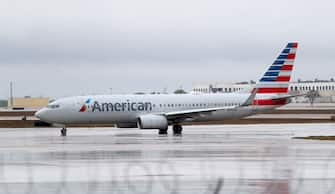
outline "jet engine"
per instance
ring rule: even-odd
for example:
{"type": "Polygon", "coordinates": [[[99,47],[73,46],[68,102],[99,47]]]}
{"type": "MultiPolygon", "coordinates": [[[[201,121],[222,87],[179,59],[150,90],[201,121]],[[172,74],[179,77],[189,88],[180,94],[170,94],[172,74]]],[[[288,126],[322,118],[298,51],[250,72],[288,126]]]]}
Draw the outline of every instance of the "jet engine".
{"type": "Polygon", "coordinates": [[[167,129],[168,127],[168,122],[166,117],[161,115],[143,115],[138,118],[138,125],[140,129],[167,129]]]}

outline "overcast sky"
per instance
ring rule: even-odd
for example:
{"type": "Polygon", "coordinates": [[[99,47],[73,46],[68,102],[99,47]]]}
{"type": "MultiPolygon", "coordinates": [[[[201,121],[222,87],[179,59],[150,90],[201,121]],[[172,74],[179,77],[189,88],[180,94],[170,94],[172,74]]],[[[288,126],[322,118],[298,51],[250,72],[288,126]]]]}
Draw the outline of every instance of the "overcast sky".
{"type": "Polygon", "coordinates": [[[83,0],[0,0],[0,65],[1,69],[0,84],[0,98],[8,98],[10,79],[15,83],[14,96],[44,96],[55,97],[99,93],[110,93],[110,87],[114,93],[132,93],[138,91],[163,91],[165,87],[169,92],[180,87],[190,90],[193,84],[202,83],[231,82],[247,80],[257,80],[286,44],[290,41],[299,41],[299,47],[292,79],[328,79],[335,76],[334,58],[335,54],[335,4],[333,0],[283,0],[279,1],[265,0],[233,0],[229,1],[219,0],[121,0],[117,1],[83,0]]]}

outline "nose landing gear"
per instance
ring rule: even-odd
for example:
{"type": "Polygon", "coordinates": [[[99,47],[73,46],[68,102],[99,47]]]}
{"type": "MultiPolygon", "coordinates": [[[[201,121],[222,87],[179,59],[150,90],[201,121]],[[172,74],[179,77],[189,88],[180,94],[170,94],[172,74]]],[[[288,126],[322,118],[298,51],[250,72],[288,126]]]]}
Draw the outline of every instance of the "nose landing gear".
{"type": "Polygon", "coordinates": [[[64,127],[63,127],[60,132],[61,132],[61,136],[67,136],[67,129],[64,127]]]}

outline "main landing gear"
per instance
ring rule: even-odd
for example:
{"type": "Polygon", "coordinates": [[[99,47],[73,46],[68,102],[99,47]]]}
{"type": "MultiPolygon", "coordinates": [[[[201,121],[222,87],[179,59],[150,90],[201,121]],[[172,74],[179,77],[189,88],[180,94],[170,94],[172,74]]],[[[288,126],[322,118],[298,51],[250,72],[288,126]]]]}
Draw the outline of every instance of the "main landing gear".
{"type": "MultiPolygon", "coordinates": [[[[174,124],[176,125],[173,125],[172,130],[173,128],[173,135],[176,136],[181,136],[182,134],[182,126],[178,124],[174,124]]],[[[164,136],[166,136],[168,133],[168,129],[159,129],[159,130],[158,134],[164,136]]]]}
{"type": "Polygon", "coordinates": [[[169,129],[159,129],[159,133],[157,134],[161,135],[165,135],[164,136],[168,134],[167,130],[169,129]]]}
{"type": "Polygon", "coordinates": [[[182,134],[182,126],[178,124],[174,125],[173,126],[173,135],[176,136],[181,136],[182,134]]]}
{"type": "Polygon", "coordinates": [[[63,127],[60,132],[61,132],[61,136],[66,136],[67,134],[67,129],[64,127],[63,127]]]}

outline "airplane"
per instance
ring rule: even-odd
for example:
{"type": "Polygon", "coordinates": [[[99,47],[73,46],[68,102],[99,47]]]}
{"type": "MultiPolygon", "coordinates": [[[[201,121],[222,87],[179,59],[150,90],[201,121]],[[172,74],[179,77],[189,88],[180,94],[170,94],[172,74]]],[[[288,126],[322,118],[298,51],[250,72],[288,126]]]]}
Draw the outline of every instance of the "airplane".
{"type": "Polygon", "coordinates": [[[43,121],[57,125],[62,127],[61,132],[61,136],[67,136],[67,126],[70,124],[116,124],[116,127],[121,128],[158,129],[158,135],[168,135],[168,126],[172,125],[173,135],[180,136],[182,133],[182,124],[191,122],[208,121],[216,121],[220,120],[241,118],[259,113],[260,111],[271,110],[284,105],[290,102],[290,98],[295,97],[288,95],[288,87],[298,46],[298,42],[291,42],[286,46],[275,60],[267,69],[261,78],[257,81],[255,86],[250,93],[226,93],[204,94],[155,94],[151,95],[147,94],[141,95],[102,95],[80,96],[68,97],[56,100],[36,112],[35,116],[43,121]]]}

